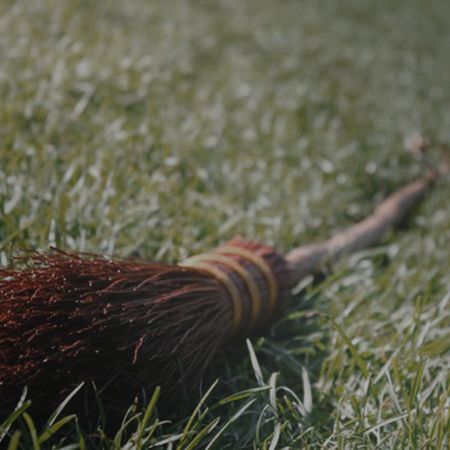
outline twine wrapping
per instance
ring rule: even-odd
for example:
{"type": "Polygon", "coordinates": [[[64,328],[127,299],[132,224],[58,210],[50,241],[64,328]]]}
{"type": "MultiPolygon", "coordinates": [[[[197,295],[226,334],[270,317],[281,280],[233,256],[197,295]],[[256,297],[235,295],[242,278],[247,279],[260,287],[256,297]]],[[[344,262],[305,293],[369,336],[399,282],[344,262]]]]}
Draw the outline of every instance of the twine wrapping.
{"type": "Polygon", "coordinates": [[[180,266],[196,268],[207,272],[223,285],[229,296],[233,311],[230,332],[232,336],[238,334],[248,324],[250,331],[256,330],[265,319],[272,313],[276,303],[278,290],[277,281],[270,267],[264,259],[256,254],[244,248],[230,245],[225,245],[211,252],[194,256],[187,259],[180,266]],[[249,319],[245,320],[244,305],[248,301],[249,319]]]}

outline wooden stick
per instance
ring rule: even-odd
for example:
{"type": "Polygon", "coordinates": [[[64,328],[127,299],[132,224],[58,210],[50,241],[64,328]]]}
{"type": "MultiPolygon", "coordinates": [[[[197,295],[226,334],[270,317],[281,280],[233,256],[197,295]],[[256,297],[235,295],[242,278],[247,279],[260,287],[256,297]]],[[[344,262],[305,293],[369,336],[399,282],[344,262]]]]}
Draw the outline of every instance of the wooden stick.
{"type": "Polygon", "coordinates": [[[286,255],[293,277],[292,283],[296,283],[307,275],[316,273],[324,261],[334,260],[343,255],[361,250],[376,244],[392,228],[400,223],[411,209],[422,200],[428,190],[441,175],[440,171],[430,170],[427,175],[405,186],[392,194],[380,204],[372,215],[325,241],[296,248],[286,255]]]}

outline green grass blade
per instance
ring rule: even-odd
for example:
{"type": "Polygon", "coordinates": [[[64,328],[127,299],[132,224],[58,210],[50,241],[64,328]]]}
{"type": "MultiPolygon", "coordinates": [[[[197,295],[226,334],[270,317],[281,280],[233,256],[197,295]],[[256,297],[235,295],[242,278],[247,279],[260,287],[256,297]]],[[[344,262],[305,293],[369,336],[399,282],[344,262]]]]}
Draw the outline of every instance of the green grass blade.
{"type": "Polygon", "coordinates": [[[246,342],[251,362],[255,376],[257,381],[260,386],[264,386],[265,384],[264,382],[261,368],[253,348],[251,341],[247,338],[246,342]]]}
{"type": "Polygon", "coordinates": [[[212,439],[207,445],[205,450],[210,450],[217,442],[224,433],[230,426],[232,424],[238,420],[256,401],[255,399],[252,399],[236,411],[233,415],[224,425],[212,439]]]}
{"type": "Polygon", "coordinates": [[[41,434],[38,439],[39,444],[41,444],[45,442],[49,439],[56,433],[66,424],[71,421],[75,419],[76,421],[76,415],[69,415],[67,416],[62,418],[58,421],[54,423],[42,433],[41,434]]]}
{"type": "Polygon", "coordinates": [[[114,448],[121,448],[122,444],[122,439],[127,427],[134,421],[139,422],[140,413],[136,413],[136,405],[132,404],[128,409],[123,419],[118,431],[116,433],[113,440],[113,444],[112,444],[114,448]]]}
{"type": "Polygon", "coordinates": [[[184,447],[182,447],[188,438],[189,437],[189,433],[193,427],[194,421],[200,409],[206,400],[217,385],[219,380],[216,380],[210,387],[207,391],[203,396],[192,413],[190,417],[183,430],[182,436],[176,450],[180,450],[184,447]]]}
{"type": "Polygon", "coordinates": [[[281,431],[281,424],[279,423],[277,423],[273,434],[269,448],[269,450],[276,450],[277,448],[280,437],[281,431]]]}
{"type": "Polygon", "coordinates": [[[302,369],[302,377],[304,394],[303,397],[303,404],[305,409],[307,413],[311,413],[313,405],[312,394],[311,386],[309,378],[308,373],[304,367],[302,369]]]}
{"type": "Polygon", "coordinates": [[[33,450],[39,450],[40,446],[35,425],[31,417],[28,413],[25,412],[22,416],[26,423],[29,431],[31,440],[33,445],[33,450]]]}
{"type": "MultiPolygon", "coordinates": [[[[149,403],[147,407],[143,418],[139,426],[138,434],[136,440],[136,450],[142,450],[143,438],[148,423],[156,407],[157,402],[160,395],[161,388],[158,386],[154,391],[149,403]]],[[[148,433],[145,439],[150,439],[152,433],[148,433]]],[[[151,429],[154,430],[154,428],[151,429]]]]}
{"type": "Polygon", "coordinates": [[[49,428],[52,426],[63,410],[75,395],[81,390],[84,385],[84,382],[82,382],[74,389],[73,389],[71,393],[65,397],[65,398],[55,410],[51,415],[46,424],[45,429],[49,428]]]}
{"type": "Polygon", "coordinates": [[[204,437],[208,434],[217,426],[220,421],[220,418],[217,418],[214,420],[203,428],[203,429],[198,432],[194,438],[183,450],[194,450],[204,437]]]}
{"type": "Polygon", "coordinates": [[[0,442],[2,442],[9,430],[12,425],[18,418],[22,416],[24,412],[28,409],[31,403],[31,401],[28,401],[24,402],[22,406],[21,406],[10,414],[0,427],[0,442]]]}
{"type": "Polygon", "coordinates": [[[17,450],[19,447],[20,440],[21,436],[21,432],[20,430],[16,430],[11,438],[8,446],[8,450],[17,450]]]}
{"type": "Polygon", "coordinates": [[[367,378],[369,377],[369,371],[363,359],[359,353],[357,349],[353,344],[351,340],[344,331],[342,327],[334,320],[330,317],[322,313],[322,317],[324,317],[338,333],[349,349],[356,363],[364,377],[367,378]]]}
{"type": "Polygon", "coordinates": [[[219,405],[224,405],[228,403],[231,403],[245,399],[249,397],[253,397],[256,393],[257,394],[271,390],[270,386],[263,386],[261,387],[257,387],[234,393],[219,401],[219,405]]]}

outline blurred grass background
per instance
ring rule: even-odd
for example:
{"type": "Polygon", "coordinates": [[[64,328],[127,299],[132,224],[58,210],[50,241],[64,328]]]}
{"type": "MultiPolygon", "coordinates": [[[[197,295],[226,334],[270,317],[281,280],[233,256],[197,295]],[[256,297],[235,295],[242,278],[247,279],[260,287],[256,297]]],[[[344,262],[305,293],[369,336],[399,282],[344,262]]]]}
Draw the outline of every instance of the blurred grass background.
{"type": "MultiPolygon", "coordinates": [[[[327,237],[329,233],[365,216],[384,195],[422,171],[404,150],[404,139],[417,130],[438,141],[450,141],[450,2],[442,1],[397,0],[391,1],[348,0],[170,1],[3,0],[0,4],[0,254],[2,265],[23,248],[46,249],[50,246],[172,262],[213,246],[239,233],[286,250],[295,245],[327,237]]],[[[312,286],[307,279],[288,316],[264,338],[252,341],[256,355],[252,360],[244,346],[228,351],[212,368],[208,377],[220,379],[202,414],[195,414],[194,427],[180,437],[186,420],[158,426],[142,445],[165,448],[233,448],[445,448],[449,438],[450,297],[448,280],[450,229],[449,187],[442,183],[412,216],[404,233],[395,233],[379,248],[340,262],[327,282],[312,286]],[[263,378],[254,379],[255,358],[259,359],[263,378]],[[309,383],[312,387],[312,407],[307,395],[309,383]]],[[[41,445],[114,446],[107,437],[76,428],[72,421],[41,445]]],[[[7,443],[16,428],[22,432],[17,448],[28,448],[33,439],[23,418],[16,421],[4,438],[7,443]]],[[[127,428],[119,445],[136,445],[136,436],[127,428]]]]}

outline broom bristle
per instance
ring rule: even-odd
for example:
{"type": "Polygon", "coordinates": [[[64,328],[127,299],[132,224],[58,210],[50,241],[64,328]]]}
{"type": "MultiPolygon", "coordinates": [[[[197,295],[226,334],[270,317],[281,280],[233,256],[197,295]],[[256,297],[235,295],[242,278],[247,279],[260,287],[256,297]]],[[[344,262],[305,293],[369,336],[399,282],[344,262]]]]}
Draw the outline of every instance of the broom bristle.
{"type": "Polygon", "coordinates": [[[143,389],[150,389],[163,384],[166,393],[192,385],[224,339],[231,319],[229,302],[223,288],[215,280],[196,270],[171,265],[111,260],[100,257],[87,258],[72,254],[58,252],[50,255],[35,255],[28,262],[30,267],[25,270],[1,270],[0,275],[0,395],[3,405],[17,400],[22,389],[26,384],[33,399],[41,395],[48,401],[53,392],[55,402],[60,401],[64,393],[82,381],[93,380],[100,391],[105,390],[107,398],[118,404],[125,404],[143,389]]]}
{"type": "MultiPolygon", "coordinates": [[[[122,411],[141,392],[150,392],[159,384],[165,397],[180,400],[180,392],[188,393],[198,382],[212,356],[228,339],[233,312],[227,292],[221,284],[210,275],[197,269],[172,265],[110,259],[94,255],[88,256],[57,251],[50,254],[37,254],[25,260],[26,269],[0,269],[0,404],[9,408],[18,398],[24,386],[28,386],[31,398],[36,401],[41,396],[46,402],[38,402],[50,408],[59,403],[62,397],[82,381],[94,381],[108,408],[122,411]]],[[[267,247],[260,246],[269,261],[275,261],[267,247]]],[[[253,244],[238,240],[233,242],[251,249],[253,244]]]]}

